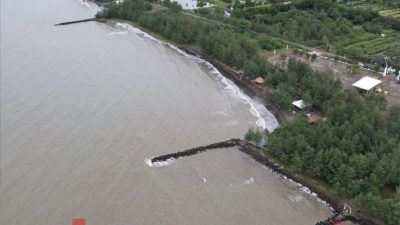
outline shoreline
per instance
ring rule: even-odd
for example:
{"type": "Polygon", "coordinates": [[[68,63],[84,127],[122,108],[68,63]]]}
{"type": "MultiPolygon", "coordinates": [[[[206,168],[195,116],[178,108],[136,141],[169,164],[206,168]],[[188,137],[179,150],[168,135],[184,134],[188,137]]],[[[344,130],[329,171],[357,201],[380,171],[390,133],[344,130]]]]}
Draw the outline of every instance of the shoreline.
{"type": "MultiPolygon", "coordinates": [[[[361,225],[378,225],[377,223],[355,213],[343,214],[344,209],[343,208],[340,199],[333,199],[329,197],[327,193],[316,185],[311,183],[294,172],[293,172],[274,162],[274,160],[262,154],[263,149],[260,148],[242,140],[238,140],[240,141],[239,147],[240,146],[239,150],[249,156],[257,162],[277,173],[284,178],[288,178],[294,182],[299,184],[308,189],[313,193],[317,194],[317,197],[327,203],[333,210],[334,215],[315,225],[336,224],[332,221],[338,222],[343,221],[349,221],[361,225]],[[338,216],[342,219],[337,220],[338,216]]],[[[215,67],[216,67],[223,76],[229,79],[233,82],[244,92],[252,98],[256,96],[261,98],[264,102],[262,104],[273,113],[281,126],[289,125],[289,121],[286,118],[283,111],[276,105],[272,99],[266,96],[252,85],[246,78],[241,79],[238,73],[229,67],[196,50],[190,46],[180,46],[178,48],[187,53],[193,55],[211,63],[215,67]]],[[[305,178],[314,179],[305,176],[305,178]]]]}
{"type": "Polygon", "coordinates": [[[187,53],[194,56],[202,59],[212,64],[223,76],[227,78],[233,82],[246,94],[251,98],[257,97],[264,101],[260,103],[263,105],[273,114],[281,126],[286,126],[289,122],[285,116],[283,112],[271,97],[265,96],[263,92],[256,88],[248,79],[244,77],[241,79],[239,73],[231,68],[220,62],[214,59],[190,46],[178,46],[178,48],[187,53]]]}
{"type": "MultiPolygon", "coordinates": [[[[238,139],[236,140],[228,140],[231,142],[238,142],[239,150],[249,156],[257,162],[269,168],[284,178],[289,179],[301,185],[317,195],[317,197],[328,204],[333,210],[334,215],[328,218],[324,221],[319,222],[315,225],[334,224],[341,221],[351,221],[360,225],[376,225],[378,224],[369,219],[353,213],[351,215],[343,214],[343,209],[341,206],[340,199],[336,200],[330,198],[325,191],[305,179],[306,178],[313,179],[305,176],[302,178],[297,174],[275,163],[273,159],[262,154],[263,149],[262,149],[247,142],[238,139]]],[[[157,34],[130,21],[116,19],[112,19],[104,21],[100,21],[94,20],[103,23],[107,21],[126,23],[159,40],[188,54],[202,59],[211,64],[219,71],[221,75],[233,82],[247,95],[251,98],[257,97],[263,100],[262,104],[275,116],[281,126],[286,126],[289,122],[285,116],[285,112],[278,107],[272,98],[264,95],[263,92],[255,88],[253,84],[245,78],[241,79],[238,72],[218,61],[213,59],[207,55],[198,51],[192,46],[176,44],[157,34]]],[[[190,150],[169,154],[175,156],[171,157],[164,157],[165,159],[178,158],[188,156],[185,152],[190,150]]],[[[196,150],[196,154],[203,151],[196,150]]],[[[154,157],[157,158],[161,158],[164,156],[154,157]]],[[[206,150],[208,148],[199,147],[206,150]]],[[[157,162],[163,161],[162,159],[157,162]]]]}
{"type": "Polygon", "coordinates": [[[317,222],[316,225],[334,225],[340,222],[350,221],[356,224],[363,225],[378,225],[378,224],[368,219],[359,216],[355,216],[345,213],[346,209],[343,208],[339,200],[335,200],[331,198],[322,190],[317,186],[309,182],[306,177],[303,177],[277,164],[274,160],[267,157],[262,154],[263,149],[260,148],[249,142],[239,139],[230,139],[225,141],[215,143],[204,146],[200,146],[181,151],[158,156],[149,159],[150,163],[149,166],[156,165],[167,165],[177,159],[190,156],[204,152],[209,151],[233,147],[238,147],[238,150],[258,163],[262,166],[276,174],[279,178],[292,183],[322,204],[326,204],[331,210],[333,214],[323,221],[317,222]],[[168,163],[163,164],[164,162],[168,163]]]}

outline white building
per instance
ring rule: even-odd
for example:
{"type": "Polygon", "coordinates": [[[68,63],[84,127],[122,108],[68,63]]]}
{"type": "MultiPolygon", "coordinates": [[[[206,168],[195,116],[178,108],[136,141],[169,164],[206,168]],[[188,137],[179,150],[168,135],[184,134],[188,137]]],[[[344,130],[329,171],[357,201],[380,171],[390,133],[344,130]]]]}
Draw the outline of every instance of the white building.
{"type": "Polygon", "coordinates": [[[371,90],[375,90],[375,89],[382,81],[371,77],[365,76],[359,80],[352,85],[354,87],[362,91],[368,92],[371,90]]]}

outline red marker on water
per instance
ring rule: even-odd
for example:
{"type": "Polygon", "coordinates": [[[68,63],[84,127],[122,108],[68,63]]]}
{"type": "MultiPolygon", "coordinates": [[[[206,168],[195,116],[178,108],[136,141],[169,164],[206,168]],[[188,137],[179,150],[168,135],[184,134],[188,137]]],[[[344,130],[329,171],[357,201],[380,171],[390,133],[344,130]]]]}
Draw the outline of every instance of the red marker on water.
{"type": "Polygon", "coordinates": [[[73,218],[72,221],[72,225],[86,225],[86,223],[85,219],[81,218],[73,218]]]}

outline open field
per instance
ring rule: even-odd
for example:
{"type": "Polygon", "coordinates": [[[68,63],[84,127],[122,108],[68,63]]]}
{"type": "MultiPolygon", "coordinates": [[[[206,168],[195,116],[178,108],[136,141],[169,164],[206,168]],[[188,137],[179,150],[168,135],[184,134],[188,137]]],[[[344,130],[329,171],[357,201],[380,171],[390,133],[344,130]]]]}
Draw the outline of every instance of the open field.
{"type": "Polygon", "coordinates": [[[391,16],[397,18],[399,18],[400,16],[400,8],[396,8],[396,9],[383,10],[379,11],[379,14],[382,16],[391,16]]]}
{"type": "Polygon", "coordinates": [[[384,1],[386,2],[380,4],[378,3],[374,3],[368,2],[364,0],[359,0],[361,1],[351,1],[344,4],[342,5],[349,7],[363,9],[371,9],[378,12],[381,16],[385,17],[389,17],[400,18],[400,2],[392,1],[384,1]]]}
{"type": "MultiPolygon", "coordinates": [[[[400,4],[398,1],[392,0],[386,1],[382,3],[372,3],[365,0],[360,0],[356,1],[349,1],[346,3],[342,3],[343,5],[355,8],[367,9],[371,9],[377,11],[385,10],[389,10],[395,8],[400,8],[400,4]]],[[[381,16],[385,16],[387,15],[383,15],[381,16]]]]}

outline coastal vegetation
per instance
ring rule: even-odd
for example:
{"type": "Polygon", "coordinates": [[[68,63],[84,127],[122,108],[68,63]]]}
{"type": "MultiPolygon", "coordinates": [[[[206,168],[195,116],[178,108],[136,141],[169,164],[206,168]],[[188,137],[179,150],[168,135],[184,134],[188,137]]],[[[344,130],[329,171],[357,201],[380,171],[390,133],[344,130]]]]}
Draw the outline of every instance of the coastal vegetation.
{"type": "Polygon", "coordinates": [[[288,63],[287,70],[275,70],[267,76],[265,77],[266,81],[266,95],[272,95],[282,109],[290,109],[292,104],[293,99],[302,99],[311,107],[315,109],[322,110],[325,103],[341,90],[340,81],[334,79],[333,75],[329,71],[323,72],[318,72],[311,69],[307,64],[296,61],[294,58],[289,58],[288,63]]]}
{"type": "Polygon", "coordinates": [[[246,141],[254,143],[255,145],[259,145],[262,141],[265,136],[265,132],[261,130],[257,129],[249,128],[249,129],[246,133],[244,137],[244,138],[246,141]]]}
{"type": "Polygon", "coordinates": [[[386,61],[393,66],[399,66],[400,62],[400,20],[397,16],[400,9],[400,5],[394,2],[389,6],[389,2],[375,3],[363,1],[364,7],[360,7],[351,3],[356,1],[310,0],[299,0],[295,1],[266,1],[255,3],[251,1],[247,1],[243,3],[235,2],[232,17],[243,19],[251,22],[251,29],[255,31],[294,42],[304,44],[308,46],[319,47],[325,50],[349,57],[354,60],[383,66],[386,61]],[[374,5],[384,5],[388,6],[377,7],[373,8],[374,5]],[[388,10],[378,10],[383,8],[388,10]],[[389,7],[398,7],[394,9],[389,7]]]}
{"type": "Polygon", "coordinates": [[[400,224],[400,104],[394,105],[387,109],[385,97],[374,92],[362,95],[355,91],[342,92],[340,82],[327,72],[317,72],[312,70],[308,64],[289,59],[287,71],[277,70],[266,77],[266,89],[268,95],[272,95],[280,106],[285,109],[289,109],[294,98],[303,99],[313,109],[321,112],[329,119],[310,124],[305,114],[300,114],[287,126],[279,128],[269,135],[267,152],[296,172],[300,172],[308,176],[325,182],[329,185],[330,195],[335,198],[353,199],[353,204],[362,212],[375,216],[390,225],[400,224]]]}
{"type": "Polygon", "coordinates": [[[267,152],[291,167],[295,171],[300,171],[308,176],[327,182],[330,186],[330,194],[335,198],[339,197],[353,200],[362,212],[379,217],[388,224],[393,225],[400,223],[400,204],[399,200],[400,192],[400,132],[400,106],[396,105],[389,109],[389,115],[385,116],[382,111],[386,107],[384,98],[374,94],[362,96],[352,91],[343,93],[337,92],[321,107],[329,119],[312,124],[308,123],[307,118],[303,113],[296,117],[293,122],[283,128],[279,128],[269,135],[267,152]]]}
{"type": "Polygon", "coordinates": [[[184,14],[176,4],[172,4],[167,10],[162,10],[155,12],[151,12],[151,3],[141,0],[127,0],[119,4],[113,4],[97,15],[98,18],[118,18],[132,21],[145,28],[179,44],[190,45],[194,45],[200,48],[203,52],[216,59],[224,63],[237,69],[244,69],[248,76],[253,77],[259,74],[265,74],[273,67],[263,59],[260,54],[260,47],[257,41],[249,36],[232,30],[217,24],[207,22],[195,17],[184,14]]]}
{"type": "MultiPolygon", "coordinates": [[[[342,92],[340,81],[334,79],[330,72],[315,72],[307,65],[290,58],[284,68],[274,66],[266,61],[261,54],[262,49],[270,50],[283,47],[280,39],[257,35],[249,31],[252,29],[285,38],[294,39],[308,44],[325,46],[340,49],[336,44],[360,35],[367,41],[369,35],[376,35],[380,28],[394,31],[395,26],[383,24],[379,12],[335,6],[331,1],[295,1],[289,4],[249,5],[242,6],[238,5],[234,12],[236,19],[229,21],[229,25],[210,22],[184,12],[176,3],[162,2],[166,9],[154,10],[150,2],[142,0],[127,0],[118,4],[112,4],[97,14],[97,18],[118,19],[128,20],[179,45],[189,45],[198,49],[209,56],[237,70],[243,69],[248,78],[253,79],[259,75],[264,75],[266,84],[265,94],[272,97],[282,109],[290,109],[293,99],[303,99],[309,106],[327,116],[327,120],[309,124],[306,116],[302,114],[296,116],[293,122],[269,134],[266,152],[286,165],[290,165],[290,169],[327,183],[332,197],[337,198],[350,199],[360,212],[374,216],[389,225],[400,224],[400,106],[395,105],[387,109],[384,97],[374,93],[363,95],[353,91],[342,92]],[[331,6],[327,8],[323,2],[331,6]]],[[[245,138],[259,145],[263,137],[262,132],[250,129],[245,138]]]]}

